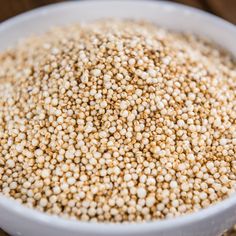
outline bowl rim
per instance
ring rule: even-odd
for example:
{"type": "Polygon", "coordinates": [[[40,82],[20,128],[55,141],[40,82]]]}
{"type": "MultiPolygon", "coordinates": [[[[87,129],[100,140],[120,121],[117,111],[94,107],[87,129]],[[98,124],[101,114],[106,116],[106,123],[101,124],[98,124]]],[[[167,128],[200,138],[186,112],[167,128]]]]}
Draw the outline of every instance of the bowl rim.
{"type": "MultiPolygon", "coordinates": [[[[236,198],[234,194],[228,198],[204,209],[202,209],[196,212],[170,219],[156,220],[148,222],[137,223],[111,223],[89,222],[84,222],[72,219],[68,219],[38,211],[38,210],[29,208],[10,198],[3,196],[0,192],[0,207],[17,216],[28,220],[58,228],[59,229],[69,229],[76,232],[81,231],[89,233],[102,233],[105,235],[115,232],[116,234],[127,233],[125,234],[145,233],[151,231],[164,230],[172,227],[178,227],[196,222],[202,221],[229,209],[236,204],[236,198]]],[[[171,7],[183,11],[187,11],[199,15],[204,18],[213,22],[220,27],[228,28],[231,31],[236,32],[236,27],[231,23],[211,14],[195,8],[176,3],[165,1],[141,0],[126,0],[128,1],[116,0],[112,1],[106,0],[92,0],[88,1],[72,1],[50,4],[46,6],[40,7],[27,12],[23,13],[4,21],[0,25],[0,34],[9,27],[21,21],[29,20],[36,15],[43,15],[45,11],[55,10],[63,8],[65,6],[76,4],[98,4],[103,3],[110,4],[115,3],[122,4],[141,3],[158,5],[161,7],[171,7]]]]}

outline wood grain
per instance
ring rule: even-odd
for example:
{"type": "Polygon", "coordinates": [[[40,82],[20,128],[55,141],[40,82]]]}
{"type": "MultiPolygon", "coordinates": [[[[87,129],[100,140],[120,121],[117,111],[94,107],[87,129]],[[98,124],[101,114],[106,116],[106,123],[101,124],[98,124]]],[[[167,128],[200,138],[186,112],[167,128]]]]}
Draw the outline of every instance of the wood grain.
{"type": "Polygon", "coordinates": [[[216,15],[218,15],[235,24],[236,24],[236,1],[234,0],[206,0],[207,5],[213,10],[216,15]]]}
{"type": "Polygon", "coordinates": [[[0,0],[0,22],[9,18],[16,15],[29,10],[45,5],[62,1],[63,0],[0,0]]]}
{"type": "Polygon", "coordinates": [[[204,3],[203,5],[202,1],[198,0],[176,0],[175,2],[191,6],[191,7],[195,7],[201,9],[205,10],[204,9],[204,3]]]}

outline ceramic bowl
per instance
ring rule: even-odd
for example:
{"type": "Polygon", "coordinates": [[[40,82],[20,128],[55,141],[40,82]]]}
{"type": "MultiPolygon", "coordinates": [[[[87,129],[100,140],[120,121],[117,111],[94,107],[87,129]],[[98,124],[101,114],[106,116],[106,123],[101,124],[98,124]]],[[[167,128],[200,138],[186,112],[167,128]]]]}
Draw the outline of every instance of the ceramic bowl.
{"type": "MultiPolygon", "coordinates": [[[[80,1],[66,2],[47,6],[23,14],[13,18],[0,24],[0,50],[14,45],[18,40],[26,37],[27,35],[43,33],[53,26],[65,25],[71,23],[81,21],[88,21],[108,17],[136,19],[142,19],[154,22],[158,25],[174,30],[186,32],[190,32],[210,38],[236,56],[236,27],[233,25],[219,18],[199,10],[181,5],[168,2],[154,1],[105,1],[80,1]]],[[[172,236],[217,236],[230,227],[236,222],[236,196],[233,196],[213,206],[195,213],[173,219],[164,220],[142,223],[122,224],[88,223],[72,220],[68,220],[29,209],[13,200],[0,196],[0,227],[11,235],[38,236],[145,236],[172,236]]]]}

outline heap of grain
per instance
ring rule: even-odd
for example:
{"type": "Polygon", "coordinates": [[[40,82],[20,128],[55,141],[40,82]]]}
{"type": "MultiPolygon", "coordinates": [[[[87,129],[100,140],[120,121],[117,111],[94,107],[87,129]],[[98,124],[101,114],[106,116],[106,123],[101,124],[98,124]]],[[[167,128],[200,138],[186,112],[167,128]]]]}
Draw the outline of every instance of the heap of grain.
{"type": "Polygon", "coordinates": [[[76,25],[61,29],[55,29],[41,37],[32,38],[14,48],[0,54],[0,190],[4,195],[15,198],[22,203],[46,212],[74,218],[85,221],[108,221],[112,222],[139,221],[172,217],[199,210],[225,198],[233,192],[236,179],[236,64],[230,56],[213,45],[192,35],[183,35],[167,31],[150,24],[127,21],[102,21],[81,25],[76,25]]]}

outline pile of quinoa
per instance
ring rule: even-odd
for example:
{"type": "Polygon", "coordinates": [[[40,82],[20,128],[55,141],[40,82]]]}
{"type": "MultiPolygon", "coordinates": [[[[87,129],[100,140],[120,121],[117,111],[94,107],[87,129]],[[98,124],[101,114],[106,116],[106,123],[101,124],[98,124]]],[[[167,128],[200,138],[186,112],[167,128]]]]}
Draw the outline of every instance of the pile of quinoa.
{"type": "Polygon", "coordinates": [[[0,54],[0,190],[4,195],[14,198],[21,203],[45,212],[86,221],[124,222],[143,221],[173,217],[196,211],[224,199],[235,191],[236,178],[236,64],[230,55],[207,41],[192,35],[170,32],[149,23],[128,21],[118,21],[108,20],[55,29],[39,37],[32,37],[15,47],[0,54]]]}

